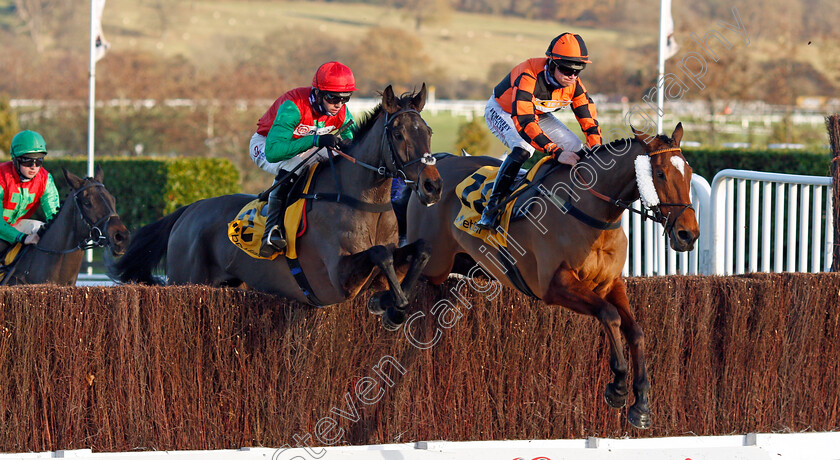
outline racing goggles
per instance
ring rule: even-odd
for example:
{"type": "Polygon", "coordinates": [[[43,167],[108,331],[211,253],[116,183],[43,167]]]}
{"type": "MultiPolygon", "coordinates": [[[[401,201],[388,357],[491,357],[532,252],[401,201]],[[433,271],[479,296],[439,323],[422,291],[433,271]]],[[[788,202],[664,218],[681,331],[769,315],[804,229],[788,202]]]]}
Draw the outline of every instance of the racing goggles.
{"type": "Polygon", "coordinates": [[[345,96],[335,93],[324,93],[324,99],[327,103],[332,104],[346,103],[351,99],[349,94],[345,96]]]}
{"type": "Polygon", "coordinates": [[[43,163],[43,158],[36,158],[22,157],[18,159],[20,165],[26,167],[30,167],[35,166],[40,167],[43,163]]]}
{"type": "Polygon", "coordinates": [[[573,77],[571,76],[577,77],[583,69],[574,69],[562,66],[557,66],[557,70],[563,75],[569,77],[573,77]]]}

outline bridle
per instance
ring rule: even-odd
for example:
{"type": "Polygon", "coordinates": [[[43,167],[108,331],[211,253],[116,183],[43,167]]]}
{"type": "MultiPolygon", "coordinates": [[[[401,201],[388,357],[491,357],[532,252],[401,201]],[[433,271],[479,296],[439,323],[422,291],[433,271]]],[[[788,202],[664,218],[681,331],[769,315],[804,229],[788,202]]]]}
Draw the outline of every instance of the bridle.
{"type": "MultiPolygon", "coordinates": [[[[636,210],[632,206],[633,201],[619,200],[605,195],[595,190],[591,186],[586,189],[596,197],[611,204],[624,209],[641,215],[643,219],[650,219],[663,225],[666,234],[672,230],[678,218],[688,209],[694,209],[692,203],[661,203],[652,206],[648,206],[643,203],[643,211],[636,210]],[[663,206],[679,208],[678,212],[671,219],[672,211],[666,214],[661,211],[663,206]]],[[[662,149],[647,153],[648,157],[663,153],[677,152],[682,154],[680,147],[662,149]]],[[[576,174],[579,180],[583,182],[578,170],[576,174]]]]}
{"type": "Polygon", "coordinates": [[[81,193],[89,188],[98,187],[105,188],[103,184],[99,183],[91,183],[74,191],[73,199],[74,207],[81,216],[83,220],[88,227],[88,235],[83,239],[73,248],[66,250],[52,250],[41,247],[39,244],[32,246],[36,249],[43,252],[53,254],[65,254],[81,250],[91,249],[97,247],[101,247],[110,246],[105,230],[112,217],[118,217],[118,214],[108,201],[103,198],[101,193],[98,195],[103,201],[110,212],[94,222],[84,211],[83,206],[79,203],[81,193]]]}
{"type": "MultiPolygon", "coordinates": [[[[405,182],[413,191],[417,192],[417,185],[416,181],[408,179],[405,172],[406,168],[419,162],[424,165],[418,173],[418,177],[427,166],[434,166],[436,163],[436,158],[429,152],[424,153],[421,157],[413,159],[407,162],[403,162],[394,143],[393,137],[391,133],[394,121],[401,115],[410,113],[414,113],[420,116],[420,112],[411,108],[404,108],[392,114],[385,112],[384,128],[382,134],[382,139],[381,144],[383,163],[379,166],[375,166],[350,157],[342,152],[338,152],[346,158],[350,159],[353,163],[376,172],[380,175],[386,178],[402,178],[405,182]],[[387,148],[387,152],[383,150],[387,148]]],[[[426,121],[421,118],[422,122],[426,121]]]]}

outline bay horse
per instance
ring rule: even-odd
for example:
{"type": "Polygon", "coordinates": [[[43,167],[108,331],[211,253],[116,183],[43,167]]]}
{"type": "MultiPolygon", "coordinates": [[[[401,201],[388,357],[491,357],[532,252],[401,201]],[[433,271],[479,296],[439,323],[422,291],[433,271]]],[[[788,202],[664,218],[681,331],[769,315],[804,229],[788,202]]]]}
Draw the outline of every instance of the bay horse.
{"type": "Polygon", "coordinates": [[[554,162],[538,171],[530,191],[522,194],[522,219],[512,221],[506,232],[507,246],[495,245],[461,231],[453,223],[461,210],[462,198],[455,193],[457,186],[481,167],[501,164],[494,158],[448,156],[438,159],[444,184],[441,201],[434,207],[426,207],[412,198],[407,209],[407,241],[423,239],[434,243],[429,261],[422,272],[432,284],[440,284],[449,276],[457,256],[468,255],[487,273],[505,285],[517,289],[550,305],[558,305],[599,319],[610,345],[610,368],[614,378],[606,387],[605,398],[609,405],[618,408],[626,405],[628,364],[625,359],[620,334],[627,340],[632,361],[634,403],[628,410],[627,419],[636,428],[650,427],[649,384],[645,361],[643,332],[632,311],[621,274],[629,241],[620,226],[621,215],[640,195],[648,213],[665,227],[672,248],[678,251],[691,250],[700,233],[690,198],[691,169],[678,147],[683,134],[682,124],[678,124],[670,139],[666,135],[651,136],[633,129],[635,137],[616,141],[593,149],[573,168],[554,162]]]}
{"type": "Polygon", "coordinates": [[[17,260],[11,265],[0,284],[7,285],[51,283],[62,285],[75,285],[80,270],[85,249],[105,246],[110,250],[112,255],[121,255],[129,244],[130,235],[115,209],[115,199],[102,183],[103,173],[101,168],[97,167],[93,178],[80,178],[63,168],[64,176],[70,188],[70,192],[54,219],[46,224],[39,242],[35,245],[24,245],[17,260]]]}
{"type": "Polygon", "coordinates": [[[344,157],[316,171],[309,194],[312,198],[306,214],[306,232],[296,241],[300,269],[310,286],[299,283],[294,270],[283,256],[270,260],[253,258],[230,242],[227,233],[228,224],[254,196],[241,194],[219,196],[190,204],[137,231],[127,252],[120,260],[109,264],[109,273],[117,281],[160,284],[151,272],[166,255],[165,271],[169,284],[202,284],[246,287],[317,306],[326,306],[352,299],[368,286],[384,286],[377,272],[385,275],[391,295],[378,294],[370,306],[371,311],[383,315],[382,325],[392,330],[402,320],[410,291],[428,257],[428,251],[423,242],[396,249],[398,238],[396,218],[390,204],[390,190],[393,176],[404,177],[420,203],[428,207],[439,200],[442,183],[430,152],[431,130],[420,115],[427,97],[424,83],[419,92],[395,96],[391,85],[382,92],[382,102],[363,118],[344,157]]]}

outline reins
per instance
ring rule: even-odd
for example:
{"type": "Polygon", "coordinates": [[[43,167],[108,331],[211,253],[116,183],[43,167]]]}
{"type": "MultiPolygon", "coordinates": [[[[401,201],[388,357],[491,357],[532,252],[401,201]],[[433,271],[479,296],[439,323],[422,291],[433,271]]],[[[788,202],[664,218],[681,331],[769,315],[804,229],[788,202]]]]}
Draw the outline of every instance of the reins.
{"type": "Polygon", "coordinates": [[[376,166],[353,157],[337,149],[328,148],[330,165],[336,183],[338,187],[338,193],[315,193],[302,195],[302,197],[316,200],[338,202],[363,211],[375,213],[388,212],[391,208],[390,202],[382,204],[367,203],[342,195],[342,187],[340,179],[336,172],[332,154],[336,153],[353,164],[375,172],[384,178],[392,178],[401,177],[412,190],[416,191],[416,181],[408,180],[404,169],[419,162],[423,164],[423,168],[435,165],[437,160],[430,152],[424,153],[422,157],[416,158],[406,162],[402,161],[393,142],[393,138],[390,134],[390,130],[397,117],[403,114],[411,113],[420,114],[417,110],[410,108],[404,108],[392,114],[385,112],[384,124],[380,146],[383,159],[383,164],[376,166]],[[383,150],[387,148],[387,153],[383,150]]]}

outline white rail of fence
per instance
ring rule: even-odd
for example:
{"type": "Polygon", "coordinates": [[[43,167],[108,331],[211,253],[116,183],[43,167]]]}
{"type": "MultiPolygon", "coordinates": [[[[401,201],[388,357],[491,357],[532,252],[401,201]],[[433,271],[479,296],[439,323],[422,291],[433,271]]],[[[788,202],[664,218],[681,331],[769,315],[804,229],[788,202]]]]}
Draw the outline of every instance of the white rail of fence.
{"type": "Polygon", "coordinates": [[[622,224],[631,241],[623,273],[626,277],[674,274],[710,274],[725,275],[752,272],[811,272],[828,271],[832,263],[832,250],[834,243],[832,205],[832,181],[830,177],[796,175],[728,169],[717,173],[710,186],[701,176],[692,177],[692,200],[700,227],[700,237],[693,251],[680,254],[669,248],[661,226],[628,211],[622,218],[622,224]]]}
{"type": "MultiPolygon", "coordinates": [[[[646,276],[672,274],[702,274],[710,256],[707,250],[702,249],[709,246],[710,231],[707,227],[708,220],[701,218],[709,209],[710,186],[702,176],[693,175],[691,183],[691,199],[700,227],[700,237],[693,251],[678,253],[669,247],[662,226],[648,219],[643,220],[640,214],[626,211],[622,217],[622,226],[629,239],[628,253],[623,272],[624,276],[646,276]]],[[[639,200],[633,204],[633,209],[640,210],[641,206],[639,200]]]]}
{"type": "Polygon", "coordinates": [[[817,272],[830,270],[833,242],[832,193],[832,181],[830,177],[809,176],[771,173],[730,169],[721,171],[713,178],[711,199],[715,211],[711,214],[713,246],[712,262],[714,273],[724,275],[751,272],[817,272]]]}
{"type": "Polygon", "coordinates": [[[817,460],[838,460],[840,456],[837,446],[840,442],[840,433],[816,433],[768,434],[751,433],[743,435],[623,439],[599,438],[556,440],[479,441],[469,442],[423,441],[411,443],[360,446],[318,447],[306,447],[287,449],[257,448],[245,448],[234,450],[166,451],[95,453],[87,449],[34,453],[0,454],[0,459],[36,459],[67,458],[101,460],[159,460],[163,459],[184,460],[290,460],[329,459],[360,460],[383,459],[420,460],[457,460],[468,459],[501,460],[519,459],[534,460],[569,459],[608,460],[671,460],[675,459],[742,460],[800,459],[817,460]]]}

